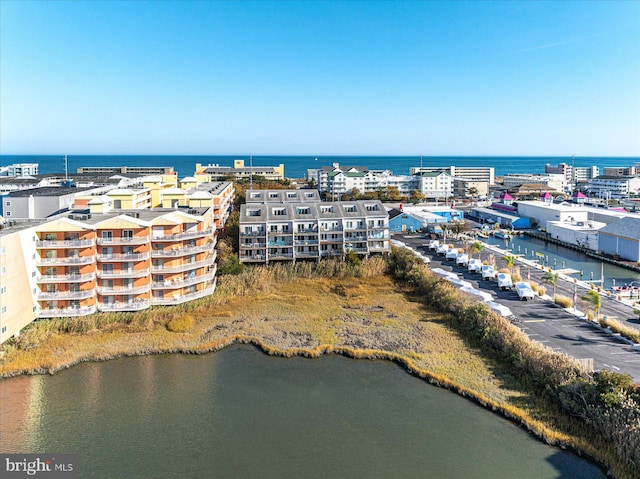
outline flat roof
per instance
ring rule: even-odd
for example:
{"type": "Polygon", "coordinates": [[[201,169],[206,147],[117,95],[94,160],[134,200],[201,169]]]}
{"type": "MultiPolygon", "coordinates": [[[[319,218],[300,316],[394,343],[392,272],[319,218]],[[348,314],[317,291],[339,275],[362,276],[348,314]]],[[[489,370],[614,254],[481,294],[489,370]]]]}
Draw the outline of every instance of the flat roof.
{"type": "Polygon", "coordinates": [[[54,186],[49,186],[45,187],[33,188],[19,190],[8,193],[8,197],[23,197],[36,196],[45,197],[47,196],[56,197],[68,195],[73,195],[78,193],[96,189],[96,187],[76,187],[66,188],[54,186]]]}

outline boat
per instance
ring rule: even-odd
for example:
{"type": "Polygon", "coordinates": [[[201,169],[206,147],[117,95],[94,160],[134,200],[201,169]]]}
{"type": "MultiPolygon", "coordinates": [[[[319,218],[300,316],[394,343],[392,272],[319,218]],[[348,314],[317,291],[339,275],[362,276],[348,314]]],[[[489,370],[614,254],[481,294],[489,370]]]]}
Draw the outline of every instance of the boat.
{"type": "Polygon", "coordinates": [[[631,298],[633,297],[640,298],[640,281],[633,281],[629,283],[622,286],[615,286],[611,287],[611,292],[616,295],[623,297],[627,297],[631,298]]]}
{"type": "Polygon", "coordinates": [[[499,230],[495,232],[495,237],[502,239],[508,239],[506,240],[512,239],[512,235],[509,233],[503,231],[503,230],[499,230]]]}

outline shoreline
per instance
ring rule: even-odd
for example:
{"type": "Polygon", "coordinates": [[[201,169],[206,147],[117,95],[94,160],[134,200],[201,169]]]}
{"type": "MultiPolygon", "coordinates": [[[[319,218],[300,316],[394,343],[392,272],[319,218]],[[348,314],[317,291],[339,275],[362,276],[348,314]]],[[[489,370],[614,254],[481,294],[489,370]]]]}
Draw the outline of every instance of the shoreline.
{"type": "Polygon", "coordinates": [[[316,266],[303,264],[288,267],[255,268],[239,277],[225,277],[216,295],[183,308],[154,310],[141,314],[87,317],[81,321],[69,320],[38,322],[21,336],[21,343],[12,346],[0,361],[0,377],[8,379],[20,375],[52,374],[81,363],[155,354],[207,354],[238,344],[251,345],[272,356],[317,358],[329,354],[338,354],[355,359],[380,359],[394,362],[408,373],[467,398],[511,421],[546,444],[570,450],[596,464],[610,474],[620,469],[607,450],[605,441],[590,435],[582,422],[570,416],[530,389],[517,372],[486,355],[478,345],[470,344],[451,324],[451,313],[426,307],[413,289],[402,288],[387,275],[380,276],[381,261],[362,266],[357,277],[349,276],[342,271],[330,277],[305,277],[305,271],[316,266]],[[185,332],[172,332],[166,327],[172,320],[189,317],[194,324],[185,332]]]}
{"type": "Polygon", "coordinates": [[[579,444],[573,438],[546,425],[541,421],[528,416],[525,411],[509,404],[499,402],[479,392],[465,386],[443,375],[421,368],[405,355],[396,352],[373,349],[357,349],[341,346],[336,347],[328,344],[321,344],[313,348],[301,348],[281,349],[268,344],[260,338],[236,334],[211,343],[204,343],[192,348],[149,349],[145,351],[129,352],[95,357],[87,356],[61,363],[52,368],[40,368],[36,370],[20,371],[0,375],[0,380],[26,375],[53,375],[58,372],[86,362],[96,363],[121,358],[132,358],[150,355],[173,354],[195,355],[212,354],[234,346],[251,346],[270,356],[287,358],[300,357],[315,359],[330,355],[339,355],[356,360],[382,360],[391,362],[399,366],[407,373],[437,387],[443,388],[471,401],[479,406],[491,411],[512,422],[525,431],[548,445],[570,451],[594,463],[606,473],[607,467],[597,456],[589,443],[583,441],[579,444]]]}

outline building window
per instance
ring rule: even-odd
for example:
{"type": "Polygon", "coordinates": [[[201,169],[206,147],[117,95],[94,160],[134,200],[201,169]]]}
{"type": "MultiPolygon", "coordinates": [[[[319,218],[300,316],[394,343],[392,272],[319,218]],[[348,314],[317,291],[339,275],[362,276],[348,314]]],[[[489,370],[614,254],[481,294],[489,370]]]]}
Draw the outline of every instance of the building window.
{"type": "Polygon", "coordinates": [[[2,306],[1,311],[2,315],[3,314],[7,312],[7,306],[2,306]]]}
{"type": "Polygon", "coordinates": [[[2,334],[6,333],[7,329],[7,326],[3,326],[2,329],[2,334]]]}
{"type": "Polygon", "coordinates": [[[308,207],[297,207],[296,211],[298,215],[299,214],[310,214],[310,208],[308,207]]]}
{"type": "Polygon", "coordinates": [[[259,209],[251,209],[247,210],[247,216],[253,217],[257,217],[261,215],[261,210],[259,209]]]}
{"type": "Polygon", "coordinates": [[[274,208],[273,210],[273,214],[277,216],[285,216],[286,214],[286,209],[284,208],[274,208]]]}
{"type": "Polygon", "coordinates": [[[8,207],[11,206],[11,201],[7,201],[4,203],[6,204],[4,205],[8,207]]]}
{"type": "Polygon", "coordinates": [[[7,217],[10,216],[11,216],[11,211],[6,211],[5,213],[7,217]]]}

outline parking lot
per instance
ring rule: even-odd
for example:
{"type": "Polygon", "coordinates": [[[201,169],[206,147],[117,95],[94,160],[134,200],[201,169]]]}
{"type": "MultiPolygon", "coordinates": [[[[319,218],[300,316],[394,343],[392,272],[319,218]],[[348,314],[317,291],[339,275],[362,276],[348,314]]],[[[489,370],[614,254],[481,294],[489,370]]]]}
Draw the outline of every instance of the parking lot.
{"type": "MultiPolygon", "coordinates": [[[[629,374],[633,377],[635,382],[640,382],[640,352],[621,340],[608,334],[598,327],[585,320],[568,313],[562,308],[538,297],[530,301],[521,301],[514,290],[500,290],[495,281],[484,281],[479,274],[468,272],[466,267],[455,265],[455,261],[447,261],[444,256],[439,256],[424,246],[428,242],[423,235],[404,236],[397,234],[394,238],[430,258],[431,262],[430,267],[454,272],[462,279],[471,283],[475,288],[490,293],[494,301],[508,307],[514,314],[513,323],[522,330],[531,338],[554,350],[564,352],[578,359],[593,359],[595,369],[606,369],[629,374]]],[[[491,253],[484,250],[482,256],[486,259],[491,253]]]]}

